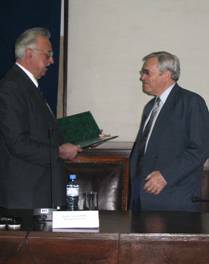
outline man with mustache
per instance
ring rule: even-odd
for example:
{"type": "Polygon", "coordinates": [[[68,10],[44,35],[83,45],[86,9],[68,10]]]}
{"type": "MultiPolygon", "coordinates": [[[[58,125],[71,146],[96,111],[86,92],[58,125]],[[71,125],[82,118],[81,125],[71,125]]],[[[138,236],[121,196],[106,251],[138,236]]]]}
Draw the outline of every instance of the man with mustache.
{"type": "Polygon", "coordinates": [[[67,143],[63,144],[62,137],[59,133],[56,120],[42,96],[39,90],[38,80],[45,75],[49,66],[54,63],[52,45],[50,41],[50,34],[48,30],[43,28],[34,28],[24,31],[17,39],[15,45],[15,50],[16,62],[0,82],[0,150],[1,154],[0,163],[0,206],[6,208],[24,208],[28,209],[37,208],[55,208],[65,205],[65,178],[63,164],[63,160],[71,160],[81,151],[80,147],[67,143]]]}

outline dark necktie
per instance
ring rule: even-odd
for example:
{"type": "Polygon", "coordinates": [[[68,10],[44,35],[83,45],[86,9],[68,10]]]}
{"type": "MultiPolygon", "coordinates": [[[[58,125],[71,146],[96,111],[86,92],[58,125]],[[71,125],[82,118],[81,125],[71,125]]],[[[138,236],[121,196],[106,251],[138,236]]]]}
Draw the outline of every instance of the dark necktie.
{"type": "Polygon", "coordinates": [[[53,112],[46,99],[43,92],[40,87],[39,85],[37,88],[40,94],[40,96],[41,96],[49,111],[52,116],[55,117],[54,113],[53,112]]]}
{"type": "Polygon", "coordinates": [[[156,116],[156,115],[158,112],[160,105],[160,98],[158,97],[156,97],[154,105],[152,109],[152,111],[149,119],[145,127],[144,128],[140,142],[141,142],[140,146],[141,150],[141,153],[144,153],[147,140],[150,130],[152,126],[152,124],[156,116]]]}

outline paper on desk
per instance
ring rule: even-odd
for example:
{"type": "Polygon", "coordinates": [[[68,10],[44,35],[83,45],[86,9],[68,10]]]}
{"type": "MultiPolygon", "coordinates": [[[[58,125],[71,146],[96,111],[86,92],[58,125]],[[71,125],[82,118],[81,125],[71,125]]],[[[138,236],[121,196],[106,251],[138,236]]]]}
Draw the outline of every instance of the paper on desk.
{"type": "Polygon", "coordinates": [[[99,228],[54,228],[53,227],[52,232],[59,232],[63,233],[61,232],[67,233],[67,232],[71,233],[75,233],[73,232],[78,233],[99,233],[99,228]]]}
{"type": "Polygon", "coordinates": [[[52,228],[75,228],[99,228],[99,212],[96,210],[92,210],[94,211],[88,210],[90,211],[53,211],[52,228]]]}

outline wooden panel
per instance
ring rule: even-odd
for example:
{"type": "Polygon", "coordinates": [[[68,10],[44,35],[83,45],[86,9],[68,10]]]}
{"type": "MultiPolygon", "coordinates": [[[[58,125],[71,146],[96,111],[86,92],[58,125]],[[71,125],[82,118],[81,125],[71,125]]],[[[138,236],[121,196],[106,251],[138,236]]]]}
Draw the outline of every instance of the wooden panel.
{"type": "Polygon", "coordinates": [[[4,232],[0,232],[0,264],[18,264],[30,264],[34,263],[31,256],[27,241],[27,237],[26,233],[22,232],[12,232],[14,231],[7,232],[6,230],[4,234],[4,232]]]}
{"type": "Polygon", "coordinates": [[[119,263],[124,264],[130,263],[133,264],[191,264],[209,264],[209,238],[204,239],[200,237],[186,237],[182,236],[180,239],[174,235],[165,237],[163,237],[158,234],[157,236],[148,235],[143,238],[135,236],[131,237],[127,235],[121,237],[120,244],[120,252],[119,263]]]}
{"type": "Polygon", "coordinates": [[[99,236],[92,234],[79,234],[77,233],[73,236],[72,232],[69,236],[67,234],[61,235],[62,234],[51,237],[49,236],[31,236],[29,240],[30,242],[30,247],[34,257],[37,263],[48,264],[56,264],[58,263],[63,264],[67,263],[74,264],[113,264],[117,263],[118,255],[118,235],[99,236]]]}

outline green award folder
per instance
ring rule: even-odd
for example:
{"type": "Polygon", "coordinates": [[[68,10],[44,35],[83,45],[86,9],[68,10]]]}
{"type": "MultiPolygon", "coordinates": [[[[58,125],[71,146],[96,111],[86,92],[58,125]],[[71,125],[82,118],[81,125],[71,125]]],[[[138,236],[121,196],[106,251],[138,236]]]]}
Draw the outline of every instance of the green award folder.
{"type": "Polygon", "coordinates": [[[106,141],[117,137],[118,136],[103,135],[90,111],[85,111],[87,112],[84,112],[69,116],[57,119],[58,121],[58,125],[64,137],[64,142],[68,142],[76,145],[80,145],[83,148],[98,145],[106,141]]]}

